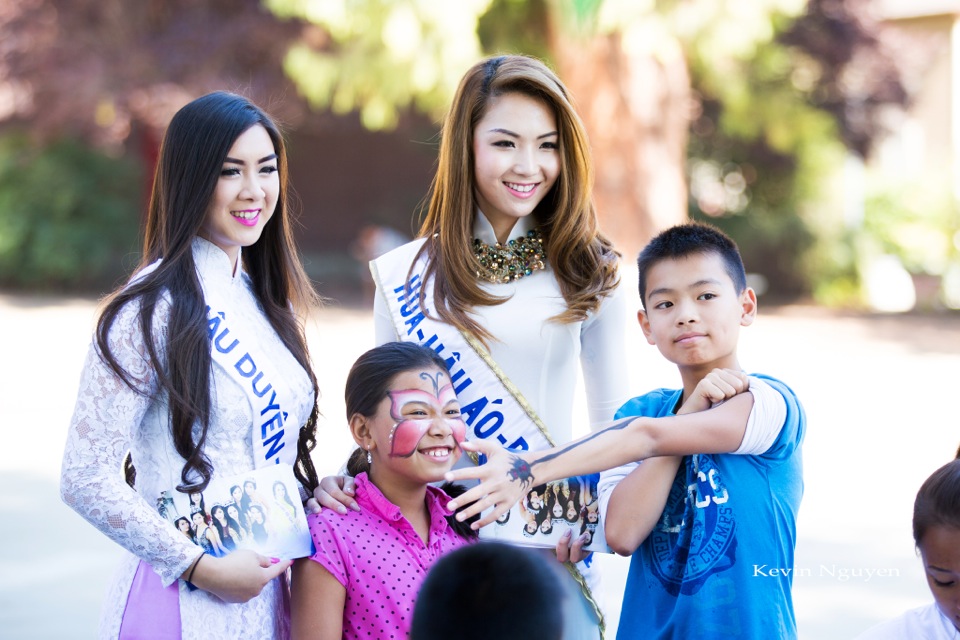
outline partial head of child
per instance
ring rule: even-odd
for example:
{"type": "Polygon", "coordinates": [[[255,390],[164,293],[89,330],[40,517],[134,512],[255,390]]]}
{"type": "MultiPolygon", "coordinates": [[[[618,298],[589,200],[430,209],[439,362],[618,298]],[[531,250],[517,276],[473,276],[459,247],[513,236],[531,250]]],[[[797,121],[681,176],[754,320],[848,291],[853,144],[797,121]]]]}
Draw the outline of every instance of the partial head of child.
{"type": "Polygon", "coordinates": [[[651,240],[638,257],[639,293],[643,307],[638,313],[638,319],[647,341],[656,346],[663,356],[680,367],[682,375],[686,369],[696,381],[704,374],[715,368],[739,369],[736,353],[740,327],[752,324],[757,310],[756,294],[746,283],[745,271],[736,243],[725,234],[712,226],[700,223],[690,223],[669,228],[651,240]]]}
{"type": "Polygon", "coordinates": [[[502,640],[559,640],[563,634],[563,616],[557,613],[562,610],[564,593],[557,571],[541,556],[527,548],[495,542],[487,542],[460,548],[441,558],[430,570],[420,590],[414,612],[410,640],[446,640],[454,635],[461,640],[477,640],[491,638],[502,640]]]}
{"type": "MultiPolygon", "coordinates": [[[[374,348],[359,356],[348,374],[345,387],[346,412],[352,435],[359,448],[353,452],[347,464],[348,474],[355,476],[366,472],[368,480],[390,499],[397,487],[420,486],[440,481],[461,455],[460,445],[466,437],[466,428],[445,362],[435,351],[412,342],[390,342],[374,348]]],[[[453,498],[463,492],[461,485],[446,483],[441,488],[453,498]]],[[[474,538],[476,533],[451,517],[450,521],[459,532],[474,538]]]]}
{"type": "Polygon", "coordinates": [[[929,587],[941,613],[960,632],[960,459],[956,459],[938,469],[923,483],[915,499],[913,521],[913,533],[915,542],[921,556],[929,587]]]}
{"type": "Polygon", "coordinates": [[[902,638],[919,638],[946,639],[960,637],[960,450],[958,458],[936,470],[922,485],[915,498],[913,518],[913,533],[916,547],[921,557],[927,582],[935,602],[909,610],[896,617],[874,626],[858,636],[857,640],[898,640],[902,638]]]}

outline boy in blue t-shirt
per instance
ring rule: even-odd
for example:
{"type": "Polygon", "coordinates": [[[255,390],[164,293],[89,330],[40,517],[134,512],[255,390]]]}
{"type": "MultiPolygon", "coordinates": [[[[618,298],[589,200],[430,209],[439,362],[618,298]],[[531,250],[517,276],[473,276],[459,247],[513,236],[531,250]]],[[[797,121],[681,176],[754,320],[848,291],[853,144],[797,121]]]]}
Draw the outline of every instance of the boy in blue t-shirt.
{"type": "Polygon", "coordinates": [[[618,638],[793,638],[797,635],[791,595],[797,513],[803,490],[800,448],[805,430],[805,414],[796,397],[786,385],[772,377],[743,374],[736,353],[740,327],[753,323],[757,309],[756,294],[747,285],[740,254],[732,240],[708,224],[685,224],[666,230],[648,244],[638,258],[641,304],[638,318],[646,339],[679,368],[683,389],[657,390],[626,402],[612,425],[559,448],[535,452],[506,452],[486,443],[467,444],[464,448],[488,455],[486,465],[448,473],[447,480],[479,479],[483,481],[449,505],[450,509],[469,504],[457,517],[462,519],[489,508],[474,526],[486,525],[517,501],[525,488],[559,478],[611,469],[601,474],[601,516],[608,545],[623,556],[633,553],[623,603],[618,638]]]}
{"type": "MultiPolygon", "coordinates": [[[[607,542],[618,554],[632,555],[617,638],[727,637],[748,638],[791,638],[797,635],[791,595],[797,514],[803,490],[800,448],[805,428],[805,415],[795,395],[785,384],[767,376],[752,375],[747,378],[754,405],[746,419],[714,424],[717,434],[703,434],[703,446],[691,441],[690,451],[713,451],[691,455],[659,457],[601,473],[600,500],[607,542]]],[[[744,381],[736,352],[739,329],[752,323],[757,309],[755,293],[747,287],[742,262],[734,242],[711,226],[692,224],[671,228],[654,238],[641,253],[638,262],[642,310],[637,314],[645,337],[680,370],[683,389],[660,389],[628,401],[617,413],[617,419],[638,416],[656,417],[702,411],[737,394],[744,381]]]]}

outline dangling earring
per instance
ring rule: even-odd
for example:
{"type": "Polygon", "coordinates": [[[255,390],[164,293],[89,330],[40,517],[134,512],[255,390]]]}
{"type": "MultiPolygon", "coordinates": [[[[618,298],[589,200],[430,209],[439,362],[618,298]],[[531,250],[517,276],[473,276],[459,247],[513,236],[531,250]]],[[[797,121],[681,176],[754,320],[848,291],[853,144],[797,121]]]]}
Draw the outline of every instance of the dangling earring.
{"type": "Polygon", "coordinates": [[[368,449],[366,454],[366,458],[368,465],[372,465],[372,455],[369,449],[368,449]]]}

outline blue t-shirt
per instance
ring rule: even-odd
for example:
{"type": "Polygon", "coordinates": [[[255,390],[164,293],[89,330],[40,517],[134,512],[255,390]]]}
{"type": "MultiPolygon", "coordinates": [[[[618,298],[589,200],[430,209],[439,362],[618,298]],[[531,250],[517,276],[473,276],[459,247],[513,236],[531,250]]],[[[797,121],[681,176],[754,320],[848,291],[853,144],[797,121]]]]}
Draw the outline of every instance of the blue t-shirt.
{"type": "MultiPolygon", "coordinates": [[[[796,536],[796,519],[803,491],[801,449],[807,418],[793,391],[776,379],[757,375],[785,398],[787,414],[779,435],[769,450],[759,455],[701,454],[684,457],[658,525],[632,556],[624,596],[617,639],[692,638],[795,638],[797,634],[791,594],[796,536]]],[[[673,414],[683,390],[660,389],[626,402],[617,413],[617,419],[633,416],[663,417],[673,414]]]]}

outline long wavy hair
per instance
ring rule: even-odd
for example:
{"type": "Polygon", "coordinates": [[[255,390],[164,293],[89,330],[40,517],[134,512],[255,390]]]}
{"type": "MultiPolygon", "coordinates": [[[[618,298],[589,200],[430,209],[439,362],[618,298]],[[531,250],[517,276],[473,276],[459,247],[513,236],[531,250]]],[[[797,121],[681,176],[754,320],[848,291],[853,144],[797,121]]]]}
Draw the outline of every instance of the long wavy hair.
{"type": "MultiPolygon", "coordinates": [[[[217,185],[224,160],[237,138],[251,127],[259,124],[267,130],[276,151],[280,186],[275,212],[264,228],[259,241],[242,251],[243,265],[250,278],[254,292],[271,326],[310,378],[315,396],[313,409],[306,423],[300,427],[295,475],[311,491],[319,482],[309,454],[315,445],[318,385],[310,363],[302,318],[319,299],[302,267],[294,241],[287,189],[287,161],[284,140],[276,124],[266,113],[242,96],[217,91],[192,101],[177,112],[167,128],[160,150],[146,224],[140,270],[158,260],[163,260],[156,269],[107,297],[95,331],[99,356],[127,386],[140,393],[147,393],[117,359],[108,339],[117,316],[128,303],[138,304],[139,325],[160,391],[168,393],[171,431],[176,452],[184,459],[179,492],[203,491],[212,476],[212,466],[204,451],[211,414],[210,377],[212,363],[205,303],[191,247],[202,226],[217,185]],[[166,348],[160,354],[154,328],[154,315],[159,301],[167,295],[170,302],[166,348]]],[[[129,456],[125,464],[128,481],[132,483],[135,473],[129,456]]]]}
{"type": "MultiPolygon", "coordinates": [[[[540,101],[554,113],[559,131],[560,171],[557,181],[533,212],[544,238],[547,255],[568,308],[552,320],[566,323],[584,320],[619,283],[617,268],[619,256],[608,239],[600,232],[592,196],[593,166],[586,132],[563,83],[543,62],[526,56],[512,55],[489,58],[476,64],[464,74],[442,127],[438,167],[432,183],[430,200],[418,235],[427,239],[417,257],[426,252],[429,259],[424,278],[434,280],[434,311],[440,319],[485,341],[497,338],[468,314],[470,307],[501,304],[507,299],[483,291],[476,275],[479,265],[471,250],[473,219],[478,207],[475,192],[474,130],[494,99],[514,92],[540,101]]],[[[424,309],[424,292],[421,288],[419,298],[424,309]]]]}

